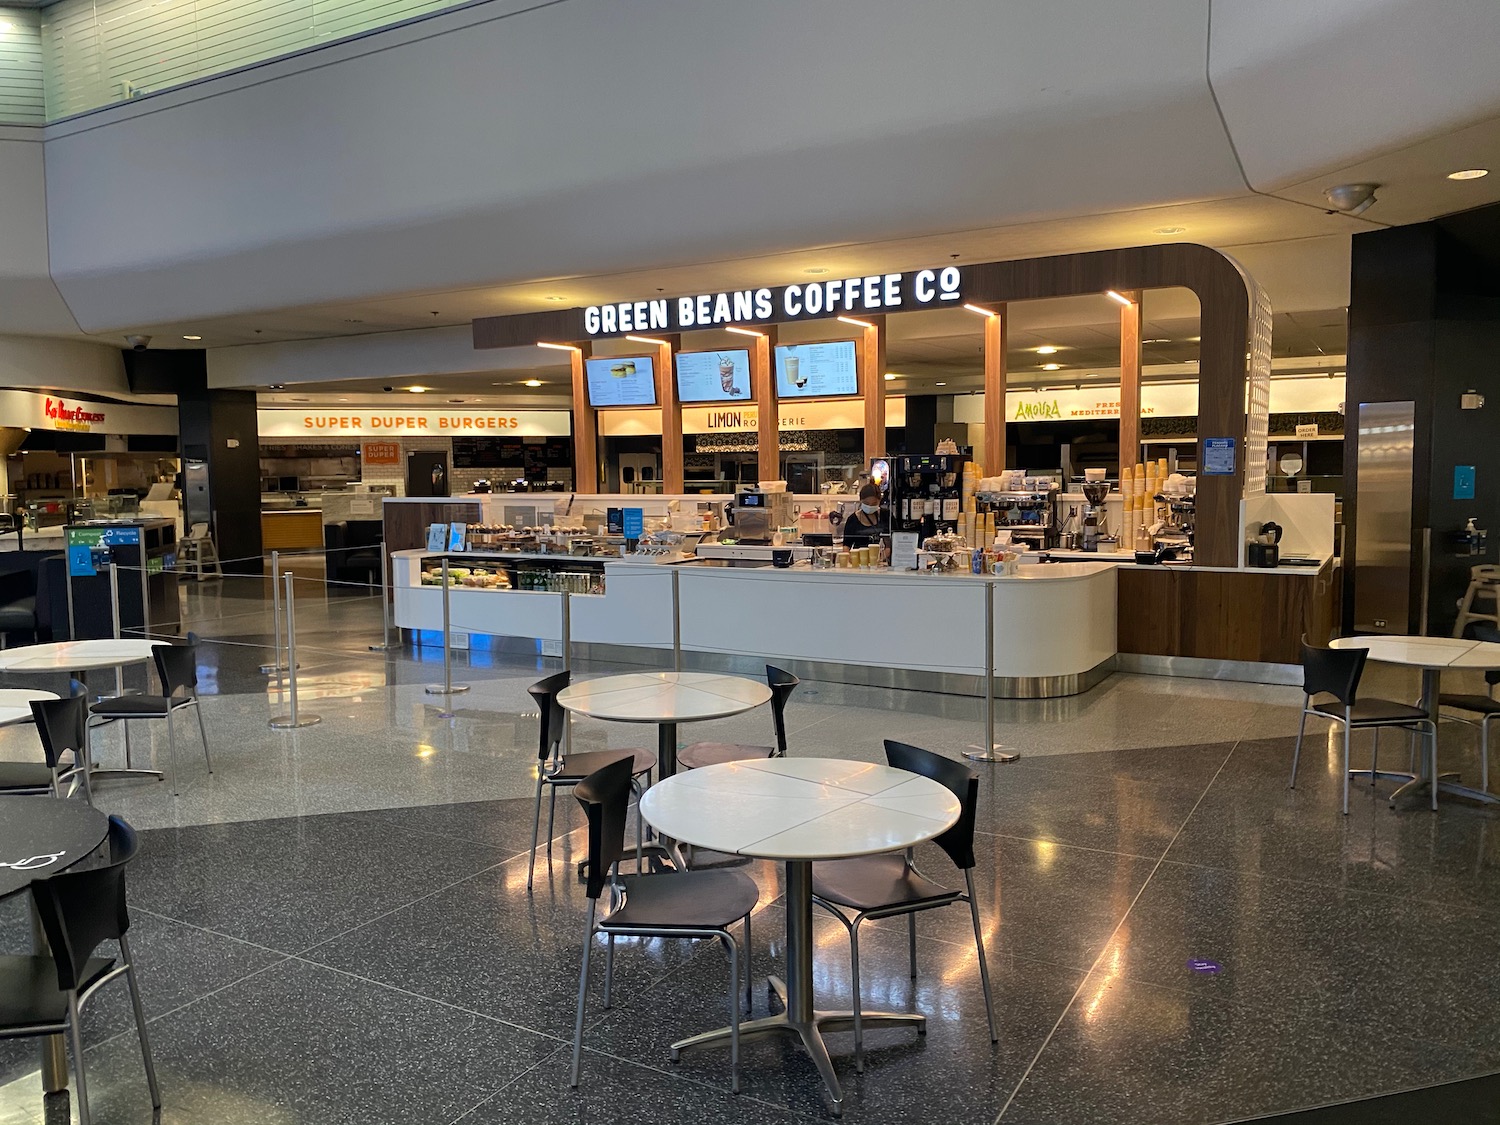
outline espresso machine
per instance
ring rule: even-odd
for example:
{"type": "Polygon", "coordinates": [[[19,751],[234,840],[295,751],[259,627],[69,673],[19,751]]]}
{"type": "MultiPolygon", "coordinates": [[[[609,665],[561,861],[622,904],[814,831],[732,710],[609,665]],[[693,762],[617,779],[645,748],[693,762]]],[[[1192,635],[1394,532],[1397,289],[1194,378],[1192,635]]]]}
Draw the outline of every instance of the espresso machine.
{"type": "Polygon", "coordinates": [[[1015,491],[983,492],[978,495],[979,511],[994,513],[996,531],[1009,530],[1013,543],[1038,551],[1056,548],[1059,544],[1059,523],[1056,490],[1049,489],[1044,491],[1015,491]]]}
{"type": "Polygon", "coordinates": [[[1098,551],[1100,542],[1113,540],[1109,530],[1106,500],[1112,487],[1107,481],[1084,481],[1080,487],[1085,499],[1085,510],[1082,523],[1081,548],[1086,551],[1098,551]]]}
{"type": "Polygon", "coordinates": [[[755,544],[770,544],[779,528],[792,525],[792,495],[785,492],[764,492],[756,490],[746,490],[735,493],[733,501],[726,506],[726,517],[730,527],[729,533],[738,543],[755,544]]]}

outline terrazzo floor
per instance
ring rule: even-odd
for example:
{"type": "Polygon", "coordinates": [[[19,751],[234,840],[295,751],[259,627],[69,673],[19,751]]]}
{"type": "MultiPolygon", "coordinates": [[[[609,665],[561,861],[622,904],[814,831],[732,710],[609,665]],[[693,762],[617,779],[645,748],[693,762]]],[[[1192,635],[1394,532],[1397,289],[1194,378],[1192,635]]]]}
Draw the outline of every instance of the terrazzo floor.
{"type": "MultiPolygon", "coordinates": [[[[782,1122],[830,1119],[807,1056],[775,1040],[744,1044],[742,1095],[731,1096],[723,1051],[667,1056],[673,1037],[726,1022],[724,956],[707,943],[622,942],[611,1011],[597,982],[588,1009],[583,1087],[567,1088],[567,1063],[586,901],[572,871],[582,847],[578,812],[563,798],[552,853],[531,895],[525,889],[537,723],[524,687],[559,666],[554,659],[461,653],[454,671],[469,693],[434,697],[422,686],[442,676],[437,652],[369,652],[380,633],[379,602],[352,591],[328,596],[312,576],[298,583],[299,703],[324,721],[293,733],[266,727],[287,703],[257,668],[271,659],[264,582],[239,578],[185,589],[187,623],[203,637],[200,662],[214,773],[189,732],[178,741],[180,797],[154,781],[101,784],[97,803],[142,829],[142,850],[128,873],[133,938],[169,1124],[476,1125],[492,1122],[782,1122]]],[[[865,1006],[914,1007],[929,1014],[929,1034],[867,1032],[867,1071],[854,1074],[850,1035],[830,1037],[850,1122],[1217,1123],[1318,1106],[1500,1071],[1500,834],[1494,815],[1460,802],[1390,810],[1389,783],[1355,785],[1349,817],[1339,815],[1337,744],[1320,731],[1308,743],[1296,791],[1286,785],[1300,697],[1297,689],[1118,675],[1077,699],[1002,704],[997,735],[1024,755],[1016,765],[982,767],[977,882],[1001,1028],[999,1045],[989,1044],[966,910],[935,910],[920,920],[918,979],[908,979],[904,923],[872,923],[864,943],[865,1006]]],[[[983,736],[978,700],[807,682],[786,711],[791,754],[879,760],[882,738],[899,738],[955,757],[983,736]]],[[[129,1123],[152,1120],[123,988],[108,988],[83,1015],[95,1121],[129,1123]]],[[[42,1099],[33,1044],[0,1041],[0,1125],[69,1120],[66,1098],[42,1099]]],[[[744,865],[762,886],[753,963],[756,979],[785,972],[780,870],[761,862],[744,865]]],[[[849,1005],[849,948],[841,926],[818,920],[816,985],[820,1007],[849,1005]]],[[[771,741],[765,710],[680,731],[684,740],[771,741]]],[[[651,744],[654,730],[582,721],[573,728],[576,749],[651,744]]],[[[1445,725],[1442,768],[1478,775],[1471,731],[1445,725]]],[[[24,902],[0,902],[0,949],[28,948],[24,902]]],[[[1406,699],[1415,679],[1373,667],[1369,689],[1406,699]]],[[[29,730],[0,731],[0,757],[37,756],[29,730]]],[[[165,738],[141,725],[132,736],[136,757],[165,757],[165,738]]],[[[918,864],[938,880],[959,878],[940,851],[925,847],[918,864]]],[[[97,757],[119,758],[119,732],[99,732],[97,757]]],[[[579,664],[579,677],[625,669],[579,664]]]]}

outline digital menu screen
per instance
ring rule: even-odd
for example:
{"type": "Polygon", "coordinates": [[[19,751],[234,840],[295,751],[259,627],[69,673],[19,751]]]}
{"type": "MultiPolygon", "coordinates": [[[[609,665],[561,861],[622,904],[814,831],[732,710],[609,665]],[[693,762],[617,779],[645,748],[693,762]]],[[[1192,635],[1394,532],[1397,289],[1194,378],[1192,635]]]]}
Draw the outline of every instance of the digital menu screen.
{"type": "Polygon", "coordinates": [[[679,353],[676,357],[676,372],[679,401],[689,403],[753,400],[749,369],[749,354],[747,350],[727,350],[720,352],[703,352],[679,353]]]}
{"type": "Polygon", "coordinates": [[[629,357],[589,358],[586,362],[586,377],[590,405],[597,408],[618,407],[643,407],[656,405],[656,389],[653,360],[650,356],[629,357]]]}
{"type": "Polygon", "coordinates": [[[778,346],[775,350],[775,367],[778,397],[782,399],[854,396],[858,394],[858,386],[855,345],[853,341],[835,341],[822,343],[778,346]]]}

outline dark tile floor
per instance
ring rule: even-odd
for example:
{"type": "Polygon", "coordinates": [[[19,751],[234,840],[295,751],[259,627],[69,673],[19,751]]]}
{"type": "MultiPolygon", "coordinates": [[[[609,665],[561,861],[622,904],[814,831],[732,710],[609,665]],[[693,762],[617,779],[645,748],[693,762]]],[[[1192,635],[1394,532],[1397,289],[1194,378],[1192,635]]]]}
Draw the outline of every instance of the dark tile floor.
{"type": "MultiPolygon", "coordinates": [[[[870,1032],[866,1073],[854,1074],[849,1035],[831,1038],[850,1121],[905,1123],[1216,1123],[1315,1107],[1500,1071],[1500,857],[1488,813],[1450,801],[1439,812],[1388,809],[1383,792],[1357,787],[1349,818],[1338,814],[1336,771],[1313,751],[1295,792],[1285,788],[1290,738],[1032,757],[984,774],[978,882],[999,1010],[1000,1044],[989,1044],[966,912],[938,910],[921,921],[918,980],[908,979],[903,924],[874,923],[865,942],[865,1004],[924,1010],[930,1033],[870,1032]]],[[[600,981],[590,993],[582,1089],[565,1085],[585,900],[573,873],[581,840],[566,819],[532,895],[524,887],[531,804],[524,798],[146,830],[129,878],[136,950],[170,1125],[410,1125],[622,1121],[756,1123],[825,1118],[821,1088],[806,1056],[777,1040],[745,1044],[742,1095],[730,1096],[724,1052],[691,1052],[673,1066],[667,1045],[681,1034],[726,1022],[726,964],[718,947],[684,942],[622,942],[613,1010],[603,1010],[600,981]]],[[[149,1105],[122,989],[85,1013],[96,1121],[148,1122],[149,1105]]],[[[784,971],[780,873],[770,864],[748,865],[764,891],[754,930],[755,1013],[768,1011],[764,976],[784,971]]],[[[43,1120],[31,1045],[0,1043],[0,1124],[43,1120]]],[[[819,920],[816,987],[822,1007],[849,1003],[849,964],[842,928],[819,920]]],[[[24,946],[25,921],[14,901],[0,905],[0,942],[24,946]]],[[[930,845],[919,860],[931,874],[953,874],[930,845]]]]}

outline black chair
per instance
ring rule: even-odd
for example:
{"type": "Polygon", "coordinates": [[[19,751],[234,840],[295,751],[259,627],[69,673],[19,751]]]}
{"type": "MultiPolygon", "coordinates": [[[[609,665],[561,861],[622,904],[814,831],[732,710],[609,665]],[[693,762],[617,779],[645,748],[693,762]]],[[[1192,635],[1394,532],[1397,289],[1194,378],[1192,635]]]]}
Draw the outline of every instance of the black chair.
{"type": "Polygon", "coordinates": [[[379,586],[382,561],[383,523],[379,520],[347,520],[328,523],[323,528],[326,563],[326,578],[328,582],[360,583],[379,586]]]}
{"type": "Polygon", "coordinates": [[[33,642],[37,639],[39,626],[37,612],[37,575],[29,570],[16,570],[0,573],[0,649],[5,649],[10,634],[25,633],[33,642]]]}
{"type": "Polygon", "coordinates": [[[767,664],[766,678],[772,694],[771,704],[776,740],[776,746],[747,745],[712,742],[696,742],[677,751],[678,769],[691,769],[713,764],[787,756],[787,741],[785,723],[785,709],[788,698],[800,683],[799,678],[782,669],[767,664]]]}
{"type": "Polygon", "coordinates": [[[159,696],[145,695],[127,695],[103,699],[90,708],[91,718],[104,722],[117,720],[128,725],[128,721],[165,719],[167,729],[173,794],[178,795],[175,728],[172,718],[181,709],[192,708],[197,718],[209,774],[213,773],[206,732],[197,693],[197,639],[191,633],[187,644],[159,644],[152,651],[163,693],[159,696]]]}
{"type": "Polygon", "coordinates": [[[812,900],[844,924],[850,935],[856,1070],[863,1071],[861,1008],[859,972],[859,927],[864,921],[905,915],[908,920],[910,976],[916,978],[916,915],[923,911],[965,902],[969,903],[981,980],[992,1042],[998,1042],[987,963],[973,878],[976,859],[973,844],[978,795],[979,775],[958,762],[908,744],[885,740],[888,765],[932,779],[952,791],[962,804],[959,820],[934,841],[964,874],[966,890],[952,890],[927,878],[915,868],[913,851],[817,862],[812,865],[812,900]]]}
{"type": "Polygon", "coordinates": [[[738,1061],[740,980],[744,976],[746,1009],[751,1005],[751,914],[760,899],[756,883],[744,873],[687,871],[620,878],[618,865],[624,853],[624,837],[632,778],[630,760],[622,758],[599,769],[579,783],[573,793],[587,815],[589,844],[585,872],[589,911],[581,966],[570,1081],[572,1088],[579,1085],[582,1039],[592,946],[596,933],[607,937],[604,1006],[610,1008],[615,937],[624,936],[702,939],[719,938],[727,950],[730,964],[731,1064],[733,1093],[739,1093],[738,1061]],[[603,919],[597,917],[598,901],[607,884],[611,893],[608,911],[603,919]],[[744,921],[744,949],[742,954],[728,926],[744,921]]]}
{"type": "Polygon", "coordinates": [[[109,833],[110,860],[105,866],[63,873],[31,883],[33,903],[53,956],[11,955],[0,957],[0,1039],[68,1034],[71,1040],[80,1125],[90,1125],[90,1117],[79,1011],[99,988],[123,975],[128,985],[153,1107],[159,1111],[161,1102],[129,940],[124,867],[139,847],[134,830],[120,817],[111,815],[109,833]],[[101,941],[117,941],[119,958],[94,956],[101,941]]]}
{"type": "MultiPolygon", "coordinates": [[[[1445,717],[1480,729],[1481,778],[1481,789],[1488,791],[1489,730],[1491,722],[1500,717],[1500,701],[1494,697],[1494,687],[1500,684],[1500,671],[1489,671],[1484,674],[1485,682],[1489,690],[1487,694],[1439,693],[1439,707],[1479,716],[1476,720],[1462,715],[1449,715],[1445,717]]],[[[1500,643],[1500,630],[1491,625],[1478,625],[1473,628],[1475,639],[1483,642],[1500,643]]]]}
{"type": "Polygon", "coordinates": [[[0,761],[0,793],[11,795],[42,795],[63,796],[63,783],[80,783],[87,801],[92,803],[86,728],[88,711],[82,685],[71,680],[73,695],[59,699],[33,700],[30,704],[34,724],[43,750],[44,762],[0,761]]]}
{"type": "MultiPolygon", "coordinates": [[[[528,871],[527,888],[532,889],[539,830],[542,793],[545,788],[549,794],[547,854],[550,867],[557,789],[575,787],[596,770],[617,760],[632,761],[632,778],[647,777],[647,782],[658,761],[655,752],[644,749],[605,750],[563,755],[562,745],[567,727],[567,714],[556,698],[571,682],[571,672],[564,671],[542,679],[527,689],[539,709],[539,742],[532,842],[528,871]]],[[[643,843],[641,825],[637,820],[637,855],[641,853],[643,843]]]]}
{"type": "MultiPolygon", "coordinates": [[[[1390,727],[1427,734],[1431,777],[1437,777],[1436,725],[1423,708],[1383,699],[1358,699],[1358,687],[1369,653],[1363,648],[1336,649],[1315,647],[1303,641],[1302,660],[1305,697],[1294,754],[1289,787],[1294,789],[1306,722],[1309,716],[1327,719],[1343,726],[1343,788],[1342,811],[1347,816],[1349,801],[1350,742],[1353,729],[1372,729],[1375,733],[1370,774],[1372,787],[1378,775],[1379,729],[1390,727]],[[1318,703],[1312,702],[1318,695],[1330,695],[1334,699],[1318,703]]],[[[1437,786],[1433,783],[1430,807],[1437,809],[1437,786]]]]}

